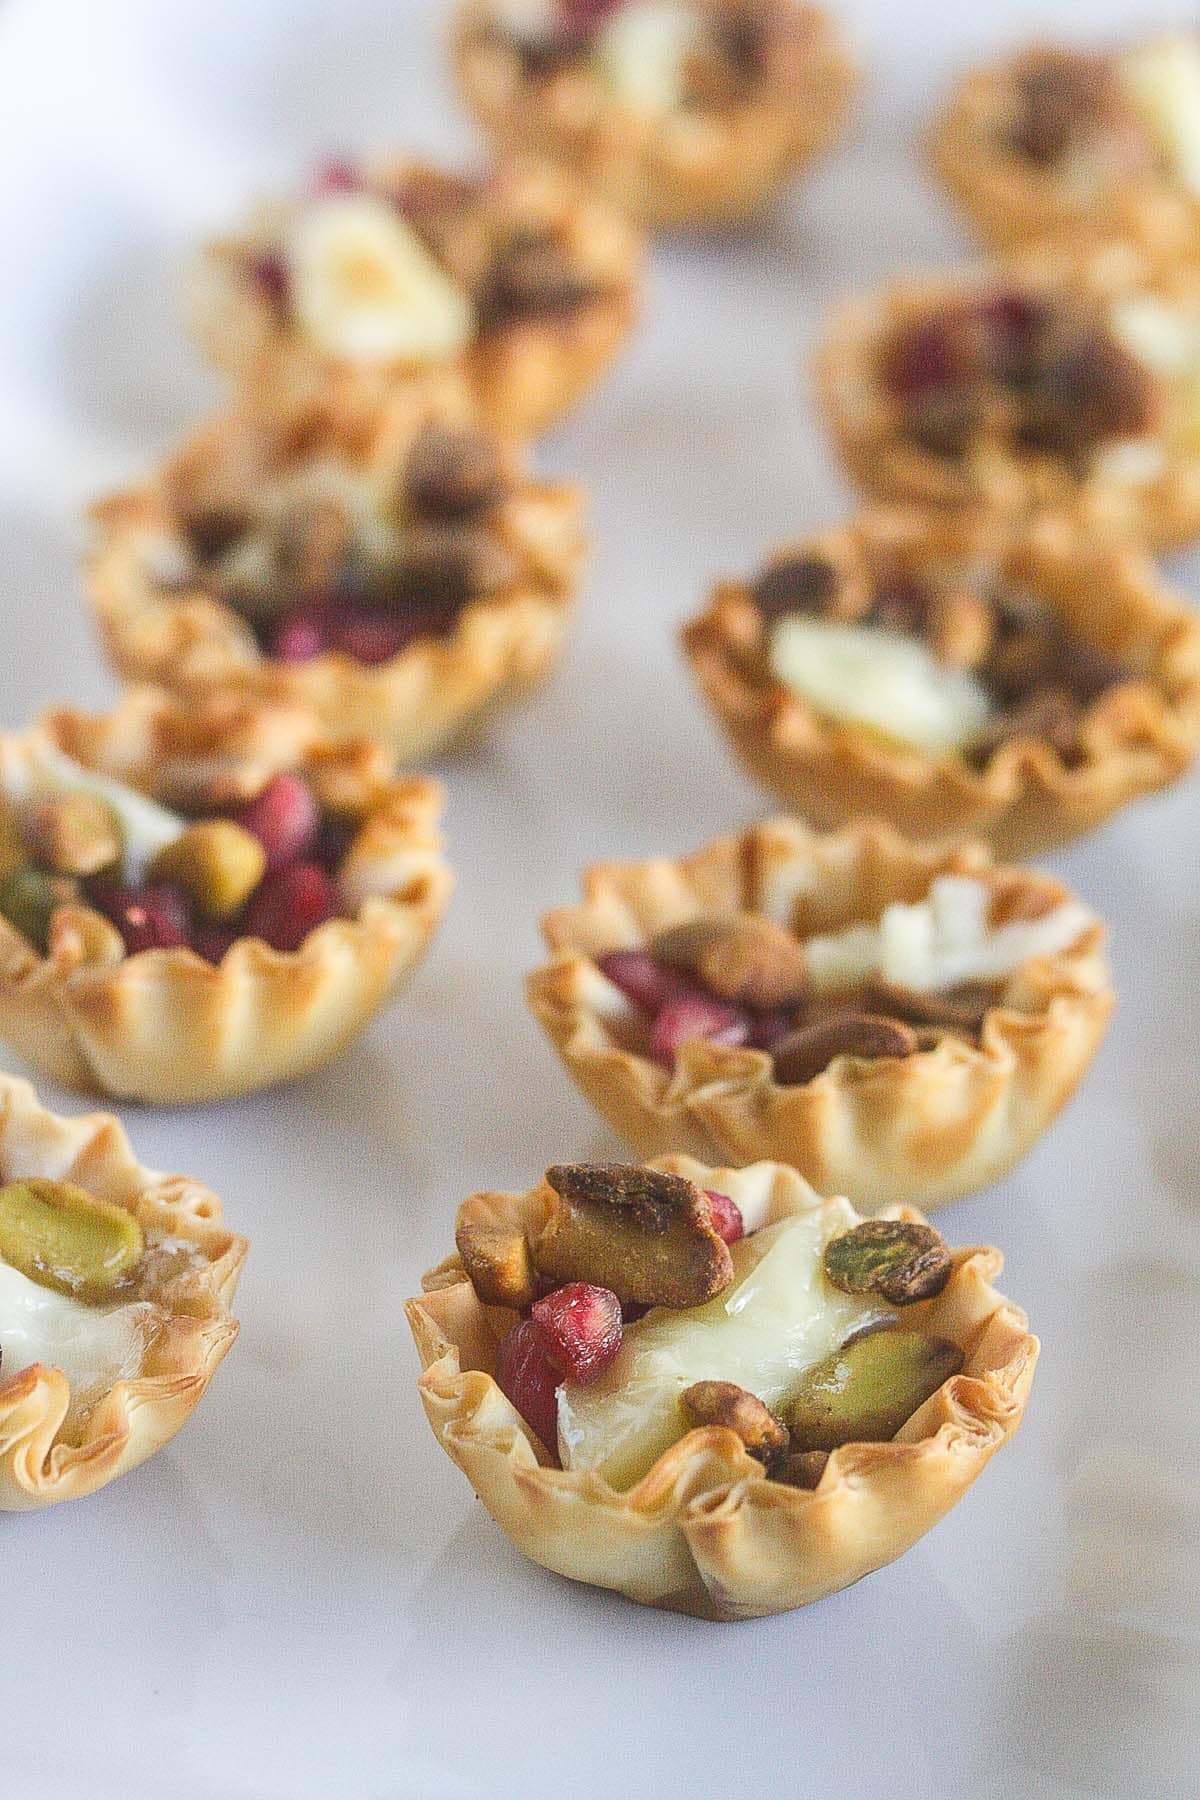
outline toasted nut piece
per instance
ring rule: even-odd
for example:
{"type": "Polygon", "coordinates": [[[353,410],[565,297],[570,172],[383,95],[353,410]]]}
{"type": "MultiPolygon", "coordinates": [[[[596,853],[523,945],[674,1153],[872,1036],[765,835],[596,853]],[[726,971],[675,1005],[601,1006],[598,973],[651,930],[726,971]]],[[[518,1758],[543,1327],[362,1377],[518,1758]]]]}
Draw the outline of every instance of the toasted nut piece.
{"type": "Polygon", "coordinates": [[[754,603],[764,619],[771,622],[789,613],[819,615],[830,609],[839,589],[839,574],[833,563],[821,555],[800,553],[784,556],[769,564],[756,579],[751,590],[754,603]]]}
{"type": "Polygon", "coordinates": [[[722,1292],[733,1280],[733,1265],[728,1247],[716,1232],[707,1198],[698,1187],[683,1178],[637,1165],[578,1164],[550,1167],[545,1179],[559,1201],[531,1248],[536,1269],[559,1282],[582,1280],[611,1289],[623,1304],[685,1308],[698,1305],[722,1292]]]}
{"type": "Polygon", "coordinates": [[[498,446],[490,436],[475,430],[429,425],[417,438],[410,453],[405,472],[405,494],[414,509],[425,516],[441,519],[468,518],[493,507],[504,495],[507,485],[498,446]]]}
{"type": "Polygon", "coordinates": [[[98,1198],[70,1183],[41,1179],[16,1180],[0,1188],[0,1259],[39,1284],[59,1292],[93,1301],[105,1300],[123,1286],[144,1253],[143,1233],[135,1217],[120,1206],[98,1198]]]}
{"type": "Polygon", "coordinates": [[[873,1218],[830,1240],[823,1255],[826,1279],[843,1293],[856,1294],[875,1292],[894,1305],[901,1306],[931,1298],[943,1290],[953,1269],[950,1252],[941,1234],[929,1225],[873,1218]]]}
{"type": "Polygon", "coordinates": [[[881,1442],[891,1439],[918,1407],[962,1367],[963,1353],[953,1342],[918,1332],[887,1329],[856,1337],[806,1371],[799,1387],[782,1412],[796,1450],[831,1450],[849,1442],[881,1442]]]}
{"type": "Polygon", "coordinates": [[[456,1244],[461,1261],[479,1299],[485,1304],[523,1309],[532,1303],[538,1294],[538,1283],[527,1240],[522,1231],[492,1222],[490,1218],[477,1216],[469,1200],[461,1209],[456,1227],[456,1244]]]}
{"type": "Polygon", "coordinates": [[[741,1438],[750,1454],[769,1466],[788,1449],[789,1434],[778,1418],[753,1394],[734,1383],[721,1380],[703,1380],[688,1387],[681,1396],[681,1405],[690,1427],[721,1426],[732,1430],[741,1438]]]}
{"type": "Polygon", "coordinates": [[[998,1003],[995,989],[984,983],[967,983],[943,992],[924,992],[886,981],[882,978],[870,978],[862,989],[864,1003],[871,1012],[899,1019],[913,1026],[945,1026],[976,1037],[981,1030],[987,1011],[998,1003]]]}
{"type": "Polygon", "coordinates": [[[266,854],[258,838],[232,820],[212,819],[190,825],[152,859],[148,871],[151,881],[170,881],[184,887],[204,916],[217,921],[234,917],[262,880],[266,869],[266,854]]]}
{"type": "Polygon", "coordinates": [[[382,605],[405,609],[417,604],[433,608],[463,605],[475,596],[496,591],[512,582],[518,567],[508,547],[477,526],[449,522],[418,525],[405,534],[400,556],[382,572],[374,596],[382,605]]]}
{"type": "Polygon", "coordinates": [[[819,1483],[829,1460],[829,1453],[821,1451],[791,1452],[771,1470],[772,1479],[783,1484],[804,1489],[814,1489],[819,1483]]]}
{"type": "Polygon", "coordinates": [[[994,611],[984,598],[967,590],[953,590],[937,594],[932,600],[927,627],[929,642],[941,662],[956,668],[975,669],[988,654],[995,638],[996,622],[994,611]]]}
{"type": "Polygon", "coordinates": [[[47,950],[52,915],[57,907],[76,901],[79,897],[79,885],[72,877],[51,875],[39,869],[24,867],[14,870],[0,885],[0,913],[43,954],[47,950]]]}
{"type": "Polygon", "coordinates": [[[762,1011],[801,1004],[809,987],[808,963],[800,941],[784,928],[760,914],[742,913],[729,916],[704,916],[671,928],[657,935],[649,944],[651,955],[660,962],[694,975],[712,992],[729,1001],[762,1011]]]}
{"type": "Polygon", "coordinates": [[[964,749],[963,756],[975,769],[983,769],[997,751],[1007,744],[1027,739],[1046,742],[1068,767],[1076,765],[1080,758],[1079,733],[1083,717],[1082,707],[1064,688],[1041,686],[1010,710],[998,714],[964,749]]]}
{"type": "Polygon", "coordinates": [[[844,1012],[800,1028],[781,1042],[773,1052],[775,1080],[785,1085],[803,1085],[824,1071],[836,1057],[846,1055],[867,1059],[907,1057],[918,1050],[918,1040],[911,1028],[897,1020],[864,1012],[844,1012]]]}
{"type": "Polygon", "coordinates": [[[34,862],[56,873],[83,877],[108,869],[119,860],[122,850],[122,832],[113,810],[101,797],[80,790],[34,798],[20,818],[25,841],[34,862]]]}

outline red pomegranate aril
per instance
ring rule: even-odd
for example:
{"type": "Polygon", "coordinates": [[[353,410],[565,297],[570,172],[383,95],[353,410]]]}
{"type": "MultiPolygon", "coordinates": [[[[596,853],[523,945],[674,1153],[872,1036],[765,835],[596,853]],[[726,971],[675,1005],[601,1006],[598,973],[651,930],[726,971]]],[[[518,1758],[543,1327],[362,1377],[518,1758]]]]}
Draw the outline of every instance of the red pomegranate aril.
{"type": "Polygon", "coordinates": [[[316,841],[320,823],[320,812],[311,788],[301,776],[291,772],[282,772],[271,778],[255,798],[233,813],[233,820],[258,839],[266,854],[266,875],[271,876],[309,856],[316,841]]]}
{"type": "Polygon", "coordinates": [[[550,1358],[546,1334],[533,1318],[522,1320],[507,1333],[498,1346],[495,1369],[496,1383],[557,1462],[557,1404],[556,1391],[562,1377],[550,1358]]]}
{"type": "Polygon", "coordinates": [[[374,666],[387,662],[397,655],[421,634],[420,624],[415,619],[366,613],[349,612],[335,620],[331,633],[331,646],[364,665],[374,666]]]}
{"type": "Polygon", "coordinates": [[[286,309],[289,297],[290,281],[287,265],[283,255],[275,251],[266,251],[250,258],[249,269],[252,280],[272,306],[281,312],[286,309]]]}
{"type": "Polygon", "coordinates": [[[771,1011],[754,1015],[750,1022],[747,1043],[754,1048],[770,1051],[795,1029],[794,1013],[771,1011]]]}
{"type": "Polygon", "coordinates": [[[269,655],[275,660],[289,664],[298,664],[310,660],[328,648],[329,637],[327,620],[319,609],[301,606],[285,614],[274,624],[269,643],[269,655]]]}
{"type": "Polygon", "coordinates": [[[319,196],[358,192],[363,186],[362,175],[357,167],[350,159],[343,157],[330,157],[317,168],[312,179],[312,191],[319,196]]]}
{"type": "Polygon", "coordinates": [[[723,1003],[698,994],[689,994],[669,1001],[659,1013],[652,1032],[651,1049],[654,1058],[669,1067],[673,1065],[678,1051],[683,1043],[699,1039],[733,1048],[745,1044],[749,1034],[749,1020],[745,1014],[723,1003]]]}
{"type": "Polygon", "coordinates": [[[602,1375],[620,1351],[622,1340],[622,1318],[620,1301],[610,1289],[580,1281],[563,1285],[533,1304],[530,1316],[544,1331],[549,1356],[564,1378],[585,1384],[602,1375]]]}
{"type": "Polygon", "coordinates": [[[727,1196],[711,1190],[703,1190],[710,1204],[714,1227],[726,1244],[732,1244],[745,1236],[744,1220],[739,1207],[727,1196]]]}
{"type": "Polygon", "coordinates": [[[109,880],[90,882],[87,892],[90,903],[118,928],[130,956],[149,950],[181,947],[190,943],[192,928],[191,908],[183,889],[168,883],[156,883],[141,889],[109,880]]]}
{"type": "Polygon", "coordinates": [[[936,318],[918,322],[894,339],[885,356],[884,380],[889,389],[901,398],[911,399],[953,382],[960,373],[955,342],[945,322],[936,318]]]}
{"type": "Polygon", "coordinates": [[[238,938],[239,932],[224,926],[203,923],[196,926],[192,936],[191,947],[206,961],[217,966],[238,938]]]}
{"type": "Polygon", "coordinates": [[[679,997],[684,985],[676,974],[659,963],[648,952],[639,950],[614,950],[600,956],[596,961],[600,971],[636,1005],[648,1013],[657,1014],[668,1001],[679,997]]]}
{"type": "Polygon", "coordinates": [[[588,35],[625,4],[627,0],[559,0],[558,11],[562,23],[573,33],[582,37],[588,35]]]}
{"type": "Polygon", "coordinates": [[[315,863],[299,863],[265,879],[246,907],[242,927],[243,935],[260,937],[275,950],[286,952],[298,950],[309,933],[341,911],[338,894],[327,872],[315,863]]]}

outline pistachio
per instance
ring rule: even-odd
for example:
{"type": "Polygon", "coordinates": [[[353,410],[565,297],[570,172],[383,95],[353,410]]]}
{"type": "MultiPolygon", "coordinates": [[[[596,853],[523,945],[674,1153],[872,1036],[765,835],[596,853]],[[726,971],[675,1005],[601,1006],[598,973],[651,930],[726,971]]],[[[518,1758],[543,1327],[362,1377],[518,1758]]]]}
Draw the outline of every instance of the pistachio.
{"type": "Polygon", "coordinates": [[[902,1058],[915,1053],[919,1047],[917,1037],[910,1027],[897,1020],[863,1012],[846,1011],[799,1028],[782,1041],[773,1051],[775,1080],[785,1085],[803,1085],[822,1073],[836,1057],[845,1055],[863,1059],[902,1058]]]}
{"type": "Polygon", "coordinates": [[[176,839],[162,848],[149,864],[148,875],[151,882],[169,881],[185,888],[205,917],[220,921],[234,917],[264,878],[267,858],[261,842],[250,832],[232,820],[211,819],[188,826],[176,839]]]}
{"type": "Polygon", "coordinates": [[[780,1421],[759,1398],[734,1383],[722,1380],[703,1380],[688,1387],[680,1397],[683,1411],[690,1427],[720,1426],[732,1430],[742,1441],[750,1454],[769,1466],[787,1450],[790,1436],[780,1421]]]}
{"type": "Polygon", "coordinates": [[[894,1220],[870,1219],[828,1241],[824,1252],[825,1276],[834,1287],[848,1294],[878,1293],[891,1304],[901,1306],[931,1298],[944,1290],[953,1266],[949,1250],[941,1235],[931,1226],[894,1220]]]}
{"type": "MultiPolygon", "coordinates": [[[[461,1261],[478,1297],[483,1303],[524,1309],[537,1297],[538,1283],[525,1233],[518,1228],[496,1223],[490,1216],[483,1215],[469,1200],[461,1209],[456,1228],[456,1244],[461,1261]]],[[[480,1196],[485,1205],[490,1197],[480,1196]]]]}
{"type": "Polygon", "coordinates": [[[405,489],[408,500],[418,513],[437,519],[454,519],[474,516],[493,507],[504,495],[506,483],[498,447],[493,439],[480,431],[429,425],[413,444],[405,471],[405,489]]]}
{"type": "Polygon", "coordinates": [[[537,1271],[559,1282],[580,1280],[611,1289],[622,1303],[683,1308],[698,1305],[720,1293],[733,1281],[733,1265],[728,1248],[715,1229],[709,1203],[700,1189],[682,1177],[636,1165],[580,1164],[551,1167],[545,1179],[558,1200],[531,1248],[537,1271]]]}
{"type": "Polygon", "coordinates": [[[734,1003],[765,1011],[801,1004],[809,985],[808,964],[801,944],[789,931],[760,914],[742,913],[726,916],[706,915],[658,933],[649,946],[652,956],[659,962],[695,975],[711,992],[734,1003]]]}
{"type": "Polygon", "coordinates": [[[910,1416],[962,1366],[963,1356],[957,1344],[927,1334],[891,1329],[856,1337],[806,1371],[802,1381],[782,1412],[796,1450],[832,1450],[849,1442],[881,1442],[893,1438],[910,1416]]]}
{"type": "Polygon", "coordinates": [[[433,608],[462,606],[479,594],[491,593],[511,582],[516,574],[516,561],[505,544],[476,526],[447,523],[423,524],[406,533],[399,557],[382,572],[374,597],[381,605],[405,610],[416,605],[433,608]]]}
{"type": "Polygon", "coordinates": [[[983,982],[964,983],[942,992],[916,990],[878,978],[869,978],[862,991],[864,1002],[871,1012],[898,1019],[912,1026],[941,1026],[978,1038],[988,1010],[997,1003],[996,989],[983,982]]]}
{"type": "Polygon", "coordinates": [[[118,862],[122,852],[122,831],[116,813],[101,796],[81,790],[35,797],[23,812],[20,823],[32,860],[53,873],[83,877],[100,873],[118,862]]]}
{"type": "Polygon", "coordinates": [[[37,1178],[13,1181],[0,1188],[0,1258],[33,1281],[55,1291],[93,1301],[103,1301],[125,1284],[144,1253],[143,1233],[135,1217],[120,1206],[94,1196],[70,1183],[37,1178]]]}
{"type": "Polygon", "coordinates": [[[787,613],[797,612],[817,616],[830,609],[839,588],[838,571],[828,559],[819,555],[802,553],[784,556],[769,564],[758,577],[751,590],[754,603],[763,618],[771,622],[787,613]]]}
{"type": "Polygon", "coordinates": [[[0,884],[0,913],[44,955],[48,946],[51,918],[56,908],[79,899],[79,886],[71,877],[48,874],[44,871],[26,866],[15,870],[0,884]]]}

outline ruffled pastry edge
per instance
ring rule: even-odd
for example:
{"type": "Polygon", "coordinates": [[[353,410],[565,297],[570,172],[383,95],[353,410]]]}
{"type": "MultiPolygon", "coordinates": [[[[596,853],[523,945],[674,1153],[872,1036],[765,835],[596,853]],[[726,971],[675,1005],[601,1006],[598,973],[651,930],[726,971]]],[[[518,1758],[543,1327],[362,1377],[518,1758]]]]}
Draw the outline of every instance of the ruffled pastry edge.
{"type": "Polygon", "coordinates": [[[910,844],[886,826],[866,821],[824,837],[796,821],[777,818],[676,860],[597,865],[584,874],[584,903],[547,913],[542,928],[554,957],[527,980],[528,1002],[572,1078],[614,1129],[641,1156],[664,1154],[670,1148],[741,1166],[765,1158],[792,1165],[821,1192],[845,1194],[865,1213],[902,1202],[934,1207],[1000,1178],[1025,1154],[1071,1096],[1099,1048],[1113,1005],[1100,923],[1092,924],[1070,950],[1029,962],[1011,979],[1003,1003],[988,1012],[979,1047],[951,1035],[910,1057],[867,1060],[842,1055],[804,1086],[779,1085],[768,1053],[695,1041],[683,1045],[673,1071],[623,1046],[613,1029],[633,1009],[601,973],[594,958],[614,948],[640,948],[659,931],[707,912],[759,911],[807,936],[878,916],[890,901],[921,899],[938,873],[979,876],[1014,905],[1052,906],[1073,897],[1061,883],[1026,870],[996,867],[979,843],[943,848],[910,844]]]}
{"type": "MultiPolygon", "coordinates": [[[[816,1489],[802,1491],[770,1480],[733,1432],[717,1427],[687,1432],[632,1489],[619,1493],[594,1472],[549,1468],[545,1450],[492,1378],[497,1342],[517,1315],[481,1305],[455,1257],[426,1277],[426,1291],[405,1308],[424,1370],[417,1388],[434,1434],[506,1534],[529,1558],[564,1576],[621,1592],[638,1602],[716,1620],[734,1620],[790,1610],[843,1588],[909,1549],[960,1498],[1022,1418],[1039,1349],[1023,1315],[990,1285],[1003,1264],[995,1249],[956,1250],[951,1280],[939,1298],[912,1309],[914,1326],[955,1340],[965,1351],[964,1367],[915,1413],[891,1443],[849,1445],[832,1453],[816,1489]]],[[[764,1162],[743,1170],[711,1169],[686,1156],[666,1156],[655,1163],[729,1196],[768,1221],[824,1204],[795,1171],[764,1162]]],[[[538,1191],[505,1197],[518,1217],[544,1203],[538,1191]]],[[[920,1220],[912,1209],[894,1208],[889,1216],[920,1220]]]]}
{"type": "Polygon", "coordinates": [[[1072,769],[1042,740],[1023,737],[1000,748],[979,771],[957,756],[936,757],[889,742],[862,727],[830,723],[781,682],[749,673],[745,655],[753,625],[752,602],[742,583],[720,584],[703,612],[682,629],[681,644],[694,678],[741,763],[780,802],[818,825],[829,827],[863,816],[878,816],[917,838],[981,834],[1004,856],[1029,856],[1093,829],[1131,800],[1166,786],[1189,768],[1200,745],[1200,620],[1135,546],[1061,515],[1045,517],[1017,535],[993,534],[983,522],[880,506],[811,543],[814,550],[872,542],[970,561],[965,542],[975,537],[989,564],[1051,604],[1081,637],[1129,660],[1144,676],[1112,690],[1088,710],[1088,759],[1072,769]]]}
{"type": "Polygon", "coordinates": [[[259,939],[240,938],[216,966],[189,949],[154,950],[110,961],[88,907],[61,907],[54,920],[49,953],[43,958],[16,929],[0,918],[0,1035],[30,1063],[68,1087],[157,1104],[195,1103],[240,1094],[312,1071],[338,1054],[417,965],[431,942],[453,891],[453,875],[441,852],[442,788],[420,777],[393,779],[382,774],[377,747],[329,745],[312,739],[310,720],[225,699],[190,719],[186,705],[154,691],[134,690],[108,715],[88,717],[63,708],[27,733],[0,737],[0,771],[40,736],[119,778],[164,772],[154,750],[191,726],[194,746],[230,732],[247,762],[264,769],[303,766],[322,790],[365,805],[363,821],[338,874],[353,915],[320,925],[295,952],[276,951],[259,939]]]}
{"type": "Polygon", "coordinates": [[[202,1397],[215,1370],[235,1339],[238,1327],[230,1309],[247,1248],[246,1240],[224,1229],[220,1201],[210,1191],[184,1177],[166,1176],[140,1166],[120,1122],[104,1113],[66,1119],[43,1108],[29,1083],[0,1075],[0,1173],[6,1179],[33,1176],[73,1182],[134,1212],[144,1226],[186,1241],[204,1253],[205,1266],[171,1277],[154,1297],[168,1315],[137,1379],[118,1382],[91,1410],[77,1444],[57,1441],[70,1404],[70,1386],[62,1370],[37,1364],[0,1383],[0,1511],[32,1510],[92,1493],[141,1464],[175,1435],[202,1397]]]}

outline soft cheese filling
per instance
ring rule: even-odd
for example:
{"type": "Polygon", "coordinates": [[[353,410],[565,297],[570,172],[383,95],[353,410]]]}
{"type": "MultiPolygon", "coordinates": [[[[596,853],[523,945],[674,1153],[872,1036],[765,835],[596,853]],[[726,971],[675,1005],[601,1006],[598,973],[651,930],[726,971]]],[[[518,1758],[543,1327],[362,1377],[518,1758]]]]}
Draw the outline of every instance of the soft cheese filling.
{"type": "Polygon", "coordinates": [[[1189,34],[1156,39],[1128,53],[1119,63],[1121,79],[1129,99],[1146,126],[1172,175],[1190,194],[1200,196],[1200,42],[1189,34]]]}
{"type": "Polygon", "coordinates": [[[174,813],[110,777],[87,768],[47,743],[34,741],[20,757],[7,758],[3,770],[3,798],[16,803],[72,793],[87,793],[103,801],[120,822],[125,863],[131,874],[140,877],[158,852],[176,840],[184,830],[184,821],[174,813]]]}
{"type": "Polygon", "coordinates": [[[73,1412],[94,1401],[120,1380],[132,1379],[139,1373],[155,1318],[155,1308],[149,1302],[127,1302],[110,1307],[93,1306],[41,1286],[0,1259],[0,1383],[37,1363],[62,1370],[70,1385],[73,1412]]]}
{"type": "Polygon", "coordinates": [[[683,1391],[699,1380],[725,1380],[749,1389],[770,1408],[785,1402],[803,1372],[839,1347],[854,1332],[895,1315],[878,1297],[856,1297],[835,1290],[824,1277],[822,1258],[827,1239],[852,1226],[855,1216],[847,1202],[837,1201],[822,1211],[787,1218],[733,1245],[734,1284],[710,1303],[682,1311],[659,1308],[626,1327],[622,1348],[604,1375],[587,1386],[567,1382],[558,1391],[558,1447],[564,1469],[595,1469],[617,1488],[632,1486],[687,1429],[679,1406],[683,1391]]]}

